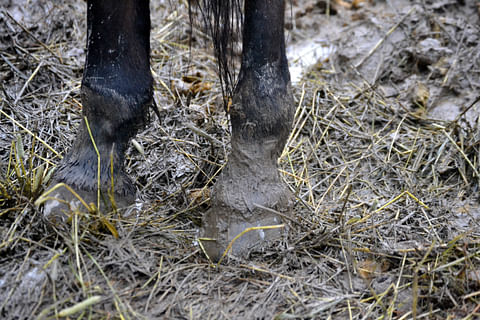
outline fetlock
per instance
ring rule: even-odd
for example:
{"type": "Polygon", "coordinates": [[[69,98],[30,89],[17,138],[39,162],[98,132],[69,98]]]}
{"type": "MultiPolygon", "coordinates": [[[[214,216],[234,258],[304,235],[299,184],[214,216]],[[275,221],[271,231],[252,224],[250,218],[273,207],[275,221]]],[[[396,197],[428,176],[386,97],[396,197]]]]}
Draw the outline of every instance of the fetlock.
{"type": "MultiPolygon", "coordinates": [[[[112,208],[112,200],[116,207],[127,206],[135,201],[135,185],[125,172],[124,167],[124,156],[129,140],[146,121],[147,110],[151,103],[151,94],[150,90],[135,96],[120,95],[112,89],[94,87],[83,85],[82,89],[83,117],[81,124],[72,147],[58,166],[54,176],[52,186],[58,183],[65,183],[81,196],[88,203],[92,202],[101,209],[108,210],[112,208]],[[100,190],[100,203],[98,203],[98,190],[100,190]]],[[[61,189],[55,195],[75,207],[79,206],[78,202],[69,190],[61,189]],[[74,201],[77,205],[72,205],[74,201]]],[[[45,207],[46,215],[50,215],[52,210],[58,210],[58,203],[48,203],[45,207]]],[[[68,210],[73,208],[65,208],[61,206],[63,210],[68,210]]]]}

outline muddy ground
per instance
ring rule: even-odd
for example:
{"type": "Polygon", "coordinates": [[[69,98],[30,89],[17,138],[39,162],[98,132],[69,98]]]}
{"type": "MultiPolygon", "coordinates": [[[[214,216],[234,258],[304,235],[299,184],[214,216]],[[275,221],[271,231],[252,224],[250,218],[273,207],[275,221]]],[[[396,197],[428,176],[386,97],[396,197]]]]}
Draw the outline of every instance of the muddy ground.
{"type": "Polygon", "coordinates": [[[152,115],[151,124],[131,142],[126,165],[138,188],[138,210],[123,215],[74,213],[69,225],[48,225],[34,203],[46,188],[53,169],[70,146],[81,112],[79,90],[85,52],[85,3],[81,1],[1,0],[0,32],[0,319],[44,319],[67,318],[115,319],[473,319],[479,316],[480,271],[479,220],[479,129],[477,104],[480,82],[479,18],[477,0],[396,0],[364,2],[355,7],[349,2],[293,0],[287,10],[288,47],[297,110],[291,137],[279,161],[283,178],[297,197],[285,238],[261,252],[252,252],[248,260],[230,257],[217,266],[210,263],[198,245],[197,232],[202,215],[209,207],[209,191],[228,156],[229,124],[223,111],[216,67],[205,34],[196,26],[191,34],[185,2],[152,1],[152,70],[155,80],[155,98],[161,118],[152,115]]]}

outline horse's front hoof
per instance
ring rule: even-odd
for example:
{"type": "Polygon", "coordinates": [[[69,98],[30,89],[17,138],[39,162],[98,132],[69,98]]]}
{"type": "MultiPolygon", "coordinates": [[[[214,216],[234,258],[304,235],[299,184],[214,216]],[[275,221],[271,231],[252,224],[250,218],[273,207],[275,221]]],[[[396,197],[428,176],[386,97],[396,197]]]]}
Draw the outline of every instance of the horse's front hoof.
{"type": "MultiPolygon", "coordinates": [[[[284,218],[289,216],[295,198],[286,184],[281,181],[275,161],[262,161],[258,159],[247,161],[238,158],[240,153],[232,154],[228,163],[214,187],[212,199],[212,206],[205,215],[203,219],[200,240],[207,254],[212,261],[217,261],[227,254],[245,258],[252,249],[259,249],[280,238],[285,234],[286,228],[284,218]]],[[[245,156],[249,152],[244,152],[241,156],[245,156]]]]}
{"type": "Polygon", "coordinates": [[[54,225],[58,225],[67,222],[74,212],[93,213],[98,211],[105,213],[119,210],[127,207],[134,203],[135,199],[135,195],[132,191],[123,194],[104,192],[99,193],[95,190],[88,191],[76,188],[73,188],[66,184],[57,182],[52,184],[50,189],[45,192],[36,204],[43,205],[43,215],[46,221],[54,225]]]}

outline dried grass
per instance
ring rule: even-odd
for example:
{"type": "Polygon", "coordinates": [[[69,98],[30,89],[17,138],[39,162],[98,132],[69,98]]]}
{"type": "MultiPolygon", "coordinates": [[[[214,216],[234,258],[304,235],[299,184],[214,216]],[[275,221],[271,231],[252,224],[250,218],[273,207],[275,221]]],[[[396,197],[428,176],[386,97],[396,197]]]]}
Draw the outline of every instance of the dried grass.
{"type": "MultiPolygon", "coordinates": [[[[303,85],[294,88],[297,106],[294,128],[280,161],[282,175],[298,199],[289,227],[289,237],[262,252],[253,252],[248,261],[230,258],[216,268],[209,263],[196,243],[197,230],[202,214],[209,207],[209,191],[228,154],[228,121],[223,113],[214,61],[203,45],[205,36],[195,28],[191,50],[188,44],[188,21],[183,3],[175,8],[161,1],[155,2],[152,37],[152,69],[156,80],[155,99],[160,115],[135,140],[127,154],[127,167],[139,188],[142,210],[123,216],[105,216],[119,234],[118,240],[90,213],[74,213],[69,226],[51,226],[43,221],[40,211],[32,205],[45,187],[55,165],[67,149],[80,119],[79,87],[84,53],[84,2],[61,1],[51,5],[31,0],[24,8],[32,21],[22,22],[2,11],[0,15],[1,41],[0,166],[0,316],[6,319],[107,318],[136,319],[172,318],[207,319],[386,319],[472,319],[479,316],[479,279],[478,132],[478,123],[435,121],[417,113],[381,92],[377,86],[361,80],[336,83],[327,66],[309,73],[303,85]]],[[[456,56],[464,54],[460,45],[456,56]]]]}

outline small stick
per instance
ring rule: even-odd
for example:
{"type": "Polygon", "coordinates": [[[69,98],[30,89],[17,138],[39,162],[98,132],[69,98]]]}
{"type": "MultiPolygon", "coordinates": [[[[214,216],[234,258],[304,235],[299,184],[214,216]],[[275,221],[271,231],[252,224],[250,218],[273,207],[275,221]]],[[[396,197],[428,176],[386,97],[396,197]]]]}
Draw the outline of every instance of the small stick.
{"type": "Polygon", "coordinates": [[[38,72],[43,64],[43,61],[40,61],[40,62],[36,68],[24,84],[17,96],[13,104],[16,105],[21,97],[22,97],[23,93],[30,82],[31,82],[38,72]]]}
{"type": "Polygon", "coordinates": [[[84,310],[89,307],[100,302],[103,298],[102,296],[96,295],[97,296],[92,296],[78,303],[71,307],[61,310],[58,315],[60,317],[67,317],[84,310]]]}
{"type": "Polygon", "coordinates": [[[457,124],[457,123],[463,115],[467,112],[476,104],[480,101],[480,96],[478,96],[468,107],[459,114],[457,116],[451,123],[453,123],[457,124]]]}
{"type": "Polygon", "coordinates": [[[45,44],[41,41],[35,36],[25,27],[14,18],[12,17],[8,11],[4,10],[2,11],[16,24],[21,28],[31,37],[36,41],[62,63],[63,63],[62,59],[56,54],[45,44]]]}
{"type": "Polygon", "coordinates": [[[212,143],[216,144],[220,146],[224,146],[224,142],[223,144],[221,141],[210,135],[208,133],[201,129],[196,127],[193,125],[189,123],[188,122],[185,126],[191,130],[198,135],[203,137],[210,141],[212,143]]]}
{"type": "Polygon", "coordinates": [[[395,31],[398,27],[415,9],[415,7],[412,7],[408,12],[408,13],[403,16],[400,21],[396,24],[387,32],[383,38],[379,40],[375,46],[371,49],[365,57],[361,59],[358,63],[353,66],[357,68],[363,64],[380,46],[385,41],[387,37],[395,31]]]}

